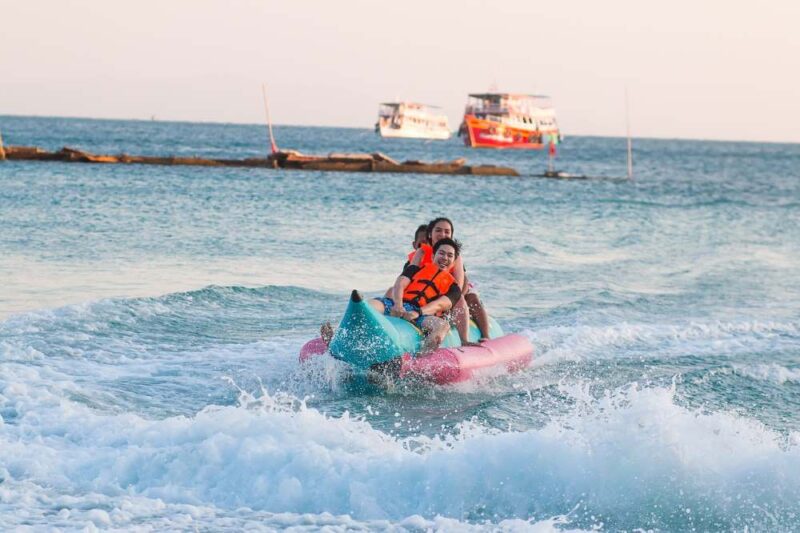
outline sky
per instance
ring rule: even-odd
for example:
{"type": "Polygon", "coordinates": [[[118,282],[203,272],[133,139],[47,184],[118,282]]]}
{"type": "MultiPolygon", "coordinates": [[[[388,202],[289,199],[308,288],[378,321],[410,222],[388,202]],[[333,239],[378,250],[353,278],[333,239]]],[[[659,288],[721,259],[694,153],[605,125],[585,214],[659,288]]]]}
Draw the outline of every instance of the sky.
{"type": "Polygon", "coordinates": [[[458,0],[381,2],[377,0],[136,0],[0,0],[0,114],[248,123],[264,123],[261,84],[266,84],[274,123],[372,128],[380,101],[409,100],[441,106],[457,129],[468,93],[491,90],[551,95],[564,135],[625,136],[627,91],[631,134],[640,137],[800,142],[800,1],[780,0],[758,3],[735,0],[607,1],[458,0]]]}

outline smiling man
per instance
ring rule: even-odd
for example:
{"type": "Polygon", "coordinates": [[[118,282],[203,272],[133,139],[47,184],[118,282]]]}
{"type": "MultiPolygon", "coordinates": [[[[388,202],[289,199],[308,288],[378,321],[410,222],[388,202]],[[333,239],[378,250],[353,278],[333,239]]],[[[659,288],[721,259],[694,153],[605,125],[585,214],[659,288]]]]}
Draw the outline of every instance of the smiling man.
{"type": "Polygon", "coordinates": [[[440,316],[450,309],[461,298],[461,290],[454,278],[448,271],[460,254],[460,244],[451,238],[442,238],[433,246],[433,262],[423,267],[412,265],[407,266],[395,282],[392,291],[392,297],[377,298],[370,301],[370,305],[381,313],[403,318],[416,325],[426,334],[421,353],[428,353],[438,348],[450,329],[449,322],[440,316]]]}

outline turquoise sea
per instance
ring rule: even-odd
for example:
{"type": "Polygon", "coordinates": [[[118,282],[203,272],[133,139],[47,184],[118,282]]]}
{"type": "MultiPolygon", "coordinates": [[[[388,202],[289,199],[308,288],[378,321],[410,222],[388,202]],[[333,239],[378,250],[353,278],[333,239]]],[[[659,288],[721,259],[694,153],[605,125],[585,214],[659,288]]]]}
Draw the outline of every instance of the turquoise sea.
{"type": "MultiPolygon", "coordinates": [[[[635,180],[562,181],[531,178],[400,175],[26,162],[0,162],[0,530],[401,531],[790,531],[800,529],[800,145],[634,139],[635,180]],[[506,330],[528,336],[537,350],[530,369],[452,387],[398,386],[388,391],[354,390],[344,369],[330,359],[299,367],[297,352],[325,320],[338,320],[352,288],[377,296],[400,271],[417,225],[442,214],[453,219],[467,268],[489,310],[506,330]]],[[[264,126],[67,119],[0,116],[4,143],[56,149],[66,145],[99,153],[249,157],[265,154],[264,126]]],[[[381,151],[397,159],[454,160],[513,166],[529,176],[546,168],[546,153],[468,150],[458,141],[380,140],[371,130],[278,126],[278,145],[311,153],[381,151]]],[[[559,148],[559,168],[575,173],[621,177],[625,172],[625,139],[568,136],[559,148]]]]}

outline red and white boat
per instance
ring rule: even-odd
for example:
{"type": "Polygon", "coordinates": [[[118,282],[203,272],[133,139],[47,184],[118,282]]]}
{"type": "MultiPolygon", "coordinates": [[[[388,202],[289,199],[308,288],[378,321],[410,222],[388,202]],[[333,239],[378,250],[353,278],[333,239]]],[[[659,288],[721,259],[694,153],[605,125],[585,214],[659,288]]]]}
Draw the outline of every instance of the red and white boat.
{"type": "Polygon", "coordinates": [[[459,134],[463,136],[466,145],[475,148],[495,148],[540,149],[549,144],[557,144],[561,138],[554,110],[547,96],[504,93],[480,93],[469,95],[468,101],[459,134]]]}

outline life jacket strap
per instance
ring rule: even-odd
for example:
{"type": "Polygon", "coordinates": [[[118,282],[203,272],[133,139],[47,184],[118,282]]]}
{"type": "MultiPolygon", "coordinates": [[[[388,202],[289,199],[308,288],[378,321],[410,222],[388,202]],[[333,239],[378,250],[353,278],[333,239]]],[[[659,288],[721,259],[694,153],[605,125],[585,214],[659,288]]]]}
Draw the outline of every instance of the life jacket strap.
{"type": "Polygon", "coordinates": [[[434,300],[442,295],[438,287],[434,282],[437,277],[442,273],[442,270],[437,270],[435,274],[429,279],[424,279],[414,280],[414,283],[422,285],[421,289],[408,291],[409,294],[414,294],[417,295],[408,302],[420,308],[429,302],[434,300]],[[427,293],[428,289],[432,289],[433,293],[430,297],[427,293]]]}

